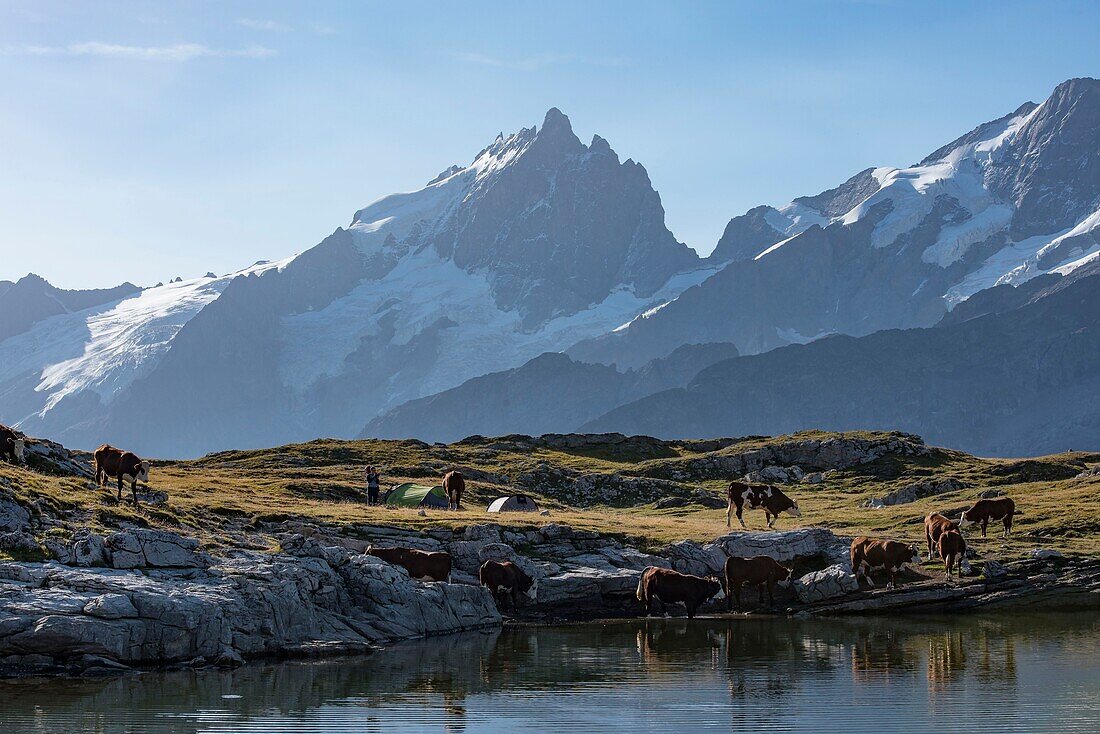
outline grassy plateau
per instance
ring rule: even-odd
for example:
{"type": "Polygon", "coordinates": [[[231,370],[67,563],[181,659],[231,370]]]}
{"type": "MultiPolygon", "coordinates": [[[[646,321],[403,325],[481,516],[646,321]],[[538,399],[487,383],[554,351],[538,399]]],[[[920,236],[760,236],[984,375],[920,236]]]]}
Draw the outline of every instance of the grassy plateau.
{"type": "MultiPolygon", "coordinates": [[[[713,450],[693,442],[625,442],[552,449],[513,437],[431,445],[419,441],[321,440],[266,449],[221,452],[186,461],[154,460],[149,488],[168,494],[167,503],[130,505],[128,486],[120,504],[113,488],[98,488],[87,478],[50,472],[47,466],[22,467],[0,462],[0,489],[50,521],[43,537],[68,535],[78,526],[105,532],[126,525],[160,527],[196,537],[213,553],[236,548],[277,549],[277,534],[298,523],[325,524],[350,535],[370,537],[370,526],[385,525],[424,529],[494,522],[528,528],[554,521],[614,535],[651,550],[680,539],[709,540],[726,532],[725,511],[694,502],[665,510],[625,493],[578,502],[576,491],[532,476],[675,478],[664,483],[698,500],[698,489],[724,501],[726,483],[736,477],[694,477],[676,470],[692,460],[755,451],[780,441],[884,435],[811,433],[739,439],[713,450]],[[384,488],[402,482],[437,483],[446,470],[457,467],[468,476],[464,510],[455,512],[367,506],[363,470],[369,463],[381,468],[384,488]],[[494,497],[517,493],[532,495],[549,516],[532,513],[489,514],[484,510],[494,497]]],[[[821,483],[791,483],[782,489],[801,504],[802,518],[781,517],[778,529],[823,526],[845,535],[865,534],[921,543],[924,515],[936,509],[952,517],[991,488],[1014,498],[1019,512],[1010,539],[1001,540],[999,522],[985,540],[972,530],[967,535],[982,557],[1012,560],[1037,547],[1053,548],[1069,555],[1100,556],[1100,476],[1080,476],[1100,464],[1100,453],[1074,452],[1028,459],[981,459],[955,450],[934,448],[924,456],[887,455],[870,462],[827,473],[821,483]],[[868,500],[915,483],[954,478],[966,487],[908,503],[874,509],[862,506],[868,500]]],[[[765,530],[763,514],[753,510],[744,516],[750,530],[765,530]]]]}

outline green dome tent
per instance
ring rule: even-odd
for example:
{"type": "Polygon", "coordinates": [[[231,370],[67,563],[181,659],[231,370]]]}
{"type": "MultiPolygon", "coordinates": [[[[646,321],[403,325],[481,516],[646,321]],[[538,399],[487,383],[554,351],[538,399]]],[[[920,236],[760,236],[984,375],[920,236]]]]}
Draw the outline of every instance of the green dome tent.
{"type": "Polygon", "coordinates": [[[419,507],[447,509],[449,504],[447,496],[440,486],[428,486],[411,483],[404,483],[394,487],[385,495],[384,505],[394,507],[419,507]]]}

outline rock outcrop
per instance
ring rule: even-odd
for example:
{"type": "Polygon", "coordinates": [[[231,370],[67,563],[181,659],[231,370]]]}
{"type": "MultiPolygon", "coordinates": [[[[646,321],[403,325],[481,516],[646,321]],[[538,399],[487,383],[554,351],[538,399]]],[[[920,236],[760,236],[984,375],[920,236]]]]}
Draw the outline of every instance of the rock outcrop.
{"type": "Polygon", "coordinates": [[[907,485],[891,492],[880,498],[872,498],[864,503],[863,507],[878,508],[914,502],[920,499],[959,490],[970,486],[954,477],[948,477],[943,479],[929,479],[907,485]]]}
{"type": "Polygon", "coordinates": [[[672,544],[664,552],[670,560],[673,568],[681,572],[702,575],[722,573],[726,557],[768,556],[786,565],[802,568],[813,566],[820,568],[833,564],[847,562],[851,539],[839,536],[824,528],[807,528],[798,530],[765,532],[735,531],[716,538],[713,542],[702,544],[687,540],[672,544]]]}
{"type": "MultiPolygon", "coordinates": [[[[55,563],[0,563],[0,669],[19,672],[67,670],[76,671],[194,662],[231,662],[258,657],[364,650],[386,642],[499,624],[500,617],[486,588],[448,583],[422,583],[377,558],[308,540],[297,548],[299,555],[250,553],[217,562],[208,568],[124,570],[72,568],[55,563]]],[[[194,560],[170,549],[162,557],[144,540],[142,554],[174,562],[194,560]]],[[[127,562],[138,553],[125,545],[127,562]]]]}

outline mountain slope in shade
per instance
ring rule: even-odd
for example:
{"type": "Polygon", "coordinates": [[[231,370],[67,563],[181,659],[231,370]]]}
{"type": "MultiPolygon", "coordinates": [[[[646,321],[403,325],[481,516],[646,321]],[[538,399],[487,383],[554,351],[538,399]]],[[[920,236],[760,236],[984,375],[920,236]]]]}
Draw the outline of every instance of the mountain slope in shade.
{"type": "Polygon", "coordinates": [[[617,406],[669,388],[684,386],[704,367],[737,354],[736,348],[727,344],[685,346],[637,371],[620,372],[611,367],[579,363],[560,353],[544,353],[520,367],[475,378],[447,391],[400,405],[368,423],[360,437],[393,438],[415,437],[430,441],[451,442],[473,434],[486,435],[564,433],[573,431],[589,420],[617,406]]]}
{"type": "Polygon", "coordinates": [[[930,326],[975,293],[1001,283],[1020,283],[1043,273],[1079,267],[1100,250],[1100,80],[1076,79],[1060,84],[1042,105],[1027,103],[1009,115],[983,125],[938,150],[912,168],[868,168],[836,188],[777,209],[759,208],[730,222],[717,256],[730,262],[721,272],[656,312],[641,316],[627,327],[573,347],[568,353],[584,361],[635,367],[684,343],[721,341],[735,343],[743,353],[755,353],[836,333],[863,335],[882,329],[930,326]]]}
{"type": "Polygon", "coordinates": [[[640,164],[623,160],[597,135],[587,147],[577,139],[564,115],[551,108],[542,126],[499,137],[466,167],[452,167],[418,191],[386,197],[358,211],[347,229],[339,229],[314,248],[278,264],[184,287],[171,284],[100,310],[87,309],[58,322],[44,319],[0,349],[19,359],[0,360],[0,420],[86,448],[107,438],[151,455],[190,455],[228,446],[256,446],[326,435],[354,436],[369,418],[394,405],[455,386],[477,375],[520,365],[535,356],[608,331],[669,300],[717,271],[669,233],[659,198],[640,164]],[[166,302],[151,310],[142,304],[163,297],[166,302]],[[126,312],[130,319],[123,329],[114,315],[126,312]]]}
{"type": "Polygon", "coordinates": [[[984,455],[1017,455],[1100,448],[1100,372],[1100,264],[1093,264],[1067,276],[1051,276],[1016,307],[933,328],[884,331],[863,337],[837,336],[720,362],[702,371],[686,388],[662,392],[615,409],[583,426],[586,431],[618,431],[672,437],[786,433],[812,426],[827,430],[890,428],[921,433],[931,441],[984,455]]]}

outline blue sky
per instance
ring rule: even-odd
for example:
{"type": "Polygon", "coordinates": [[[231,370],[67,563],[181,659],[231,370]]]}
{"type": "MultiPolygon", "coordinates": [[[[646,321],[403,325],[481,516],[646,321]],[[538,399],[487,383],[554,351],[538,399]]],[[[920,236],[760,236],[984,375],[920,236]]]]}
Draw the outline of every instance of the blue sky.
{"type": "Polygon", "coordinates": [[[0,14],[0,279],[35,271],[63,287],[107,286],[126,279],[145,285],[173,277],[220,273],[306,249],[349,220],[356,209],[385,194],[418,188],[449,164],[467,162],[498,133],[538,123],[549,106],[562,108],[585,143],[598,131],[621,155],[643,162],[663,200],[669,226],[678,238],[706,254],[730,217],[760,203],[780,204],[834,185],[868,165],[907,165],[974,126],[1044,97],[1065,77],[1100,75],[1100,2],[774,2],[667,3],[519,2],[505,3],[63,2],[6,0],[0,14]]]}

